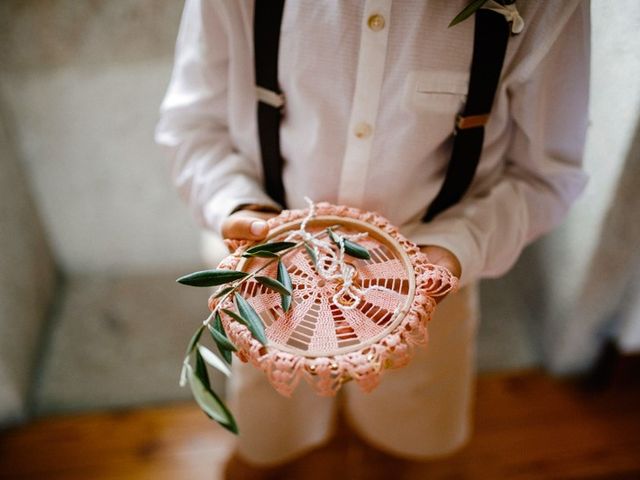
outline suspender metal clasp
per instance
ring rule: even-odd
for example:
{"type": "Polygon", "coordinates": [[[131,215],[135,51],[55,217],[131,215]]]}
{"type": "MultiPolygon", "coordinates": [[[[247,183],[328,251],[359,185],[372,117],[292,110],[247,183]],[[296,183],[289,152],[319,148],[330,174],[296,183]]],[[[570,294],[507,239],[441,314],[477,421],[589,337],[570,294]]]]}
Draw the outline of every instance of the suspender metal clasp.
{"type": "Polygon", "coordinates": [[[256,86],[256,93],[258,101],[262,102],[275,108],[279,109],[283,107],[285,103],[285,98],[283,93],[277,93],[273,91],[260,86],[256,86]]]}

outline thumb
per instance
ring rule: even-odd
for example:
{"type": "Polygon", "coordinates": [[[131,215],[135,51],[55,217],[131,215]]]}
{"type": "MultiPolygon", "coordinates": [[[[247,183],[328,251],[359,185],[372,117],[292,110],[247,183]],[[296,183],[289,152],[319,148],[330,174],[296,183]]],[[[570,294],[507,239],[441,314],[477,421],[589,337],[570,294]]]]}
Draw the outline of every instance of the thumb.
{"type": "Polygon", "coordinates": [[[229,239],[262,240],[266,237],[269,231],[267,223],[264,219],[252,216],[231,216],[225,220],[222,226],[222,238],[229,239]]]}

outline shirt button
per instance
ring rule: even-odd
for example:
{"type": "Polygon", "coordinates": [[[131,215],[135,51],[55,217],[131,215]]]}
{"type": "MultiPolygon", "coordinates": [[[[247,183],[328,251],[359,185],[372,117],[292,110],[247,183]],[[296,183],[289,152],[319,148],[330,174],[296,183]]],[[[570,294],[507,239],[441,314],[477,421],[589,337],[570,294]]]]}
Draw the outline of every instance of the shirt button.
{"type": "Polygon", "coordinates": [[[365,122],[361,122],[356,125],[354,129],[354,133],[357,138],[362,139],[368,138],[371,134],[373,129],[371,125],[365,122]]]}
{"type": "Polygon", "coordinates": [[[383,16],[378,14],[374,14],[369,17],[367,23],[369,28],[373,31],[377,32],[383,29],[385,25],[385,20],[383,16]]]}

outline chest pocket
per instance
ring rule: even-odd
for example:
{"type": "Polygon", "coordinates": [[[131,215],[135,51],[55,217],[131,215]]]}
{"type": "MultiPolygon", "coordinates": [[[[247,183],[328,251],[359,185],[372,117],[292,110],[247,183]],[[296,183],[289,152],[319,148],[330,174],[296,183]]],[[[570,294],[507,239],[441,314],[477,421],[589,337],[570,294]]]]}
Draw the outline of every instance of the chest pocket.
{"type": "Polygon", "coordinates": [[[408,110],[418,113],[433,114],[446,114],[454,116],[461,111],[465,103],[468,89],[469,76],[468,72],[430,71],[412,71],[407,76],[403,98],[404,107],[408,110]]]}

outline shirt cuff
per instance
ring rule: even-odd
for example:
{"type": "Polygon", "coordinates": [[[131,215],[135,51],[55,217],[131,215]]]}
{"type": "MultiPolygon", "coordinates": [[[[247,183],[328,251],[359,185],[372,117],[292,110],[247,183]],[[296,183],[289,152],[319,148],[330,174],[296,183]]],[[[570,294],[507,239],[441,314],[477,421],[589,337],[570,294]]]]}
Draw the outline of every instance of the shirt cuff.
{"type": "Polygon", "coordinates": [[[461,265],[462,274],[460,280],[460,285],[463,286],[473,282],[479,277],[482,270],[482,259],[478,246],[463,219],[454,217],[436,219],[428,223],[420,222],[410,223],[400,227],[400,233],[419,246],[433,245],[448,249],[457,257],[461,265]]]}
{"type": "Polygon", "coordinates": [[[216,198],[208,202],[204,208],[204,216],[206,225],[210,230],[219,235],[221,234],[222,224],[227,217],[236,210],[238,206],[245,204],[258,204],[268,206],[282,211],[282,207],[265,193],[259,190],[250,196],[237,197],[220,199],[216,198]]]}

